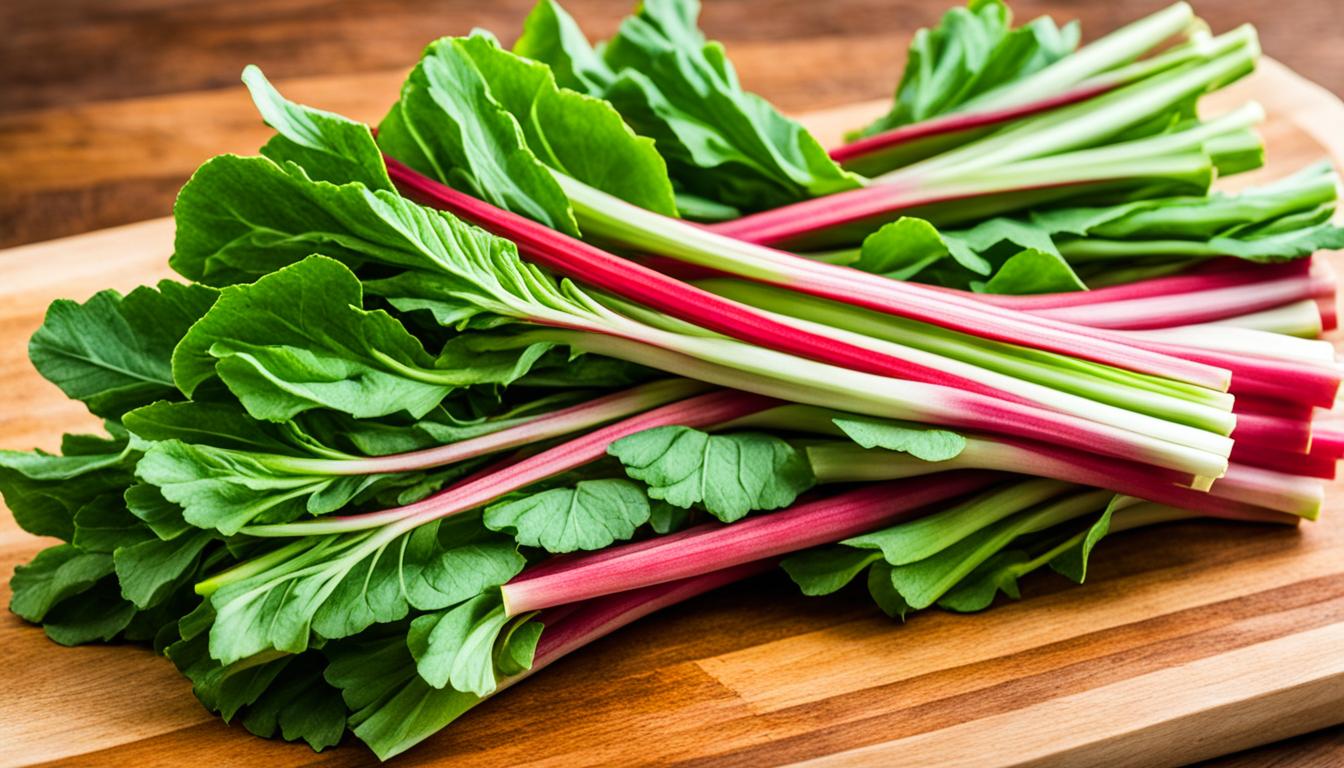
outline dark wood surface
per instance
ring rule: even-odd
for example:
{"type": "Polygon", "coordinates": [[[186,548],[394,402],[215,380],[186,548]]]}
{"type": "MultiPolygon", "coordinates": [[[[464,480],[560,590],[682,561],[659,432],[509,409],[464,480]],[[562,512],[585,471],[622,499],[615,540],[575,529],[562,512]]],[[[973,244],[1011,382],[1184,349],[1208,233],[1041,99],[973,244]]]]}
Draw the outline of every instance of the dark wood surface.
{"type": "MultiPolygon", "coordinates": [[[[181,181],[207,156],[224,151],[252,152],[266,135],[236,78],[244,63],[257,63],[296,97],[372,121],[391,100],[401,77],[427,39],[484,25],[510,41],[527,9],[528,2],[470,2],[286,0],[3,0],[0,14],[0,246],[20,244],[166,215],[181,181]]],[[[605,642],[530,683],[534,693],[490,703],[458,728],[446,743],[506,759],[511,753],[493,710],[512,706],[511,725],[567,718],[566,711],[596,697],[656,724],[659,698],[702,685],[703,670],[687,660],[730,655],[805,632],[859,635],[871,644],[891,630],[858,600],[806,601],[772,577],[753,601],[735,592],[704,598],[605,642]],[[607,685],[633,682],[628,700],[601,695],[607,685]],[[640,677],[635,662],[661,671],[640,677]]],[[[711,35],[725,41],[747,85],[792,111],[809,110],[885,96],[895,80],[910,31],[935,20],[945,2],[709,0],[704,23],[711,35]]],[[[1133,642],[1122,626],[1105,633],[1111,681],[1206,652],[1181,639],[1195,630],[1242,645],[1269,638],[1256,616],[1291,614],[1307,625],[1337,620],[1344,607],[1336,579],[1277,589],[1251,600],[1196,607],[1142,624],[1168,639],[1153,644],[1133,642]]],[[[162,662],[125,649],[58,650],[24,630],[23,650],[8,660],[11,669],[61,666],[76,658],[110,657],[108,668],[145,676],[146,690],[175,690],[146,710],[146,719],[171,713],[187,719],[147,742],[159,755],[194,756],[204,765],[233,761],[304,762],[304,749],[273,751],[246,738],[211,741],[224,727],[204,715],[162,662]]],[[[1218,30],[1249,20],[1259,26],[1267,52],[1338,93],[1344,90],[1344,21],[1333,0],[1205,0],[1196,7],[1218,30]]],[[[1344,731],[1337,728],[1218,759],[1216,766],[1344,764],[1344,731]]],[[[1103,559],[1095,578],[1103,592],[1171,569],[1169,533],[1136,534],[1128,552],[1103,559]]],[[[1096,684],[1094,665],[1072,666],[1067,642],[1055,654],[1017,659],[1037,671],[989,690],[1012,696],[1080,689],[1096,684]]],[[[1282,555],[1296,545],[1288,533],[1252,539],[1239,530],[1213,528],[1188,538],[1198,546],[1180,551],[1177,568],[1205,560],[1282,555]]],[[[1081,20],[1089,37],[1164,4],[1163,0],[1018,3],[1021,18],[1044,12],[1081,20]]],[[[893,709],[884,720],[851,720],[844,712],[864,710],[877,689],[863,688],[848,696],[784,711],[851,722],[847,729],[889,728],[891,735],[917,728],[924,709],[893,709]]],[[[927,696],[929,687],[965,685],[1015,657],[1011,654],[983,664],[938,671],[882,687],[880,697],[927,696]]],[[[826,746],[781,726],[780,738],[728,753],[744,764],[817,753],[826,746]]],[[[630,3],[589,0],[566,3],[592,35],[608,35],[630,3]]],[[[962,696],[967,717],[998,705],[970,688],[962,696]]],[[[1059,583],[1044,579],[1032,583],[1035,605],[1049,603],[1059,583]]],[[[580,723],[556,729],[559,736],[623,738],[616,731],[587,734],[580,723]]],[[[633,740],[665,747],[669,756],[684,747],[641,731],[633,740]]],[[[965,621],[937,616],[921,620],[920,634],[965,621]]],[[[365,761],[365,753],[349,747],[331,756],[331,764],[365,761]]],[[[748,689],[756,658],[738,656],[740,682],[748,689]]],[[[147,703],[128,695],[127,728],[147,703]]],[[[5,675],[5,688],[24,691],[21,676],[5,675]]],[[[593,721],[608,726],[621,718],[599,711],[593,721]]],[[[1060,600],[1060,606],[1085,607],[1088,597],[1060,600]]],[[[20,447],[18,435],[1,435],[4,447],[20,447]]],[[[98,762],[117,764],[124,752],[112,751],[98,762]]],[[[36,690],[36,697],[62,697],[61,690],[36,690]]]]}
{"type": "MultiPolygon", "coordinates": [[[[0,3],[0,233],[0,248],[165,215],[178,188],[200,159],[222,151],[252,151],[264,133],[236,80],[244,64],[257,63],[275,80],[303,82],[303,92],[328,97],[326,103],[359,117],[375,120],[394,96],[401,75],[430,38],[487,26],[508,42],[515,36],[531,0],[228,0],[5,0],[0,3]]],[[[707,32],[725,42],[747,85],[789,110],[802,111],[882,97],[892,90],[911,31],[936,21],[948,0],[709,0],[703,17],[707,32]]],[[[1344,92],[1344,16],[1335,0],[1201,0],[1196,8],[1218,31],[1249,20],[1259,26],[1266,52],[1337,93],[1344,92]]],[[[1166,4],[1169,0],[1032,0],[1014,3],[1019,19],[1050,12],[1058,19],[1079,18],[1089,38],[1166,4]]],[[[576,0],[566,3],[593,37],[609,35],[633,0],[576,0]]]]}

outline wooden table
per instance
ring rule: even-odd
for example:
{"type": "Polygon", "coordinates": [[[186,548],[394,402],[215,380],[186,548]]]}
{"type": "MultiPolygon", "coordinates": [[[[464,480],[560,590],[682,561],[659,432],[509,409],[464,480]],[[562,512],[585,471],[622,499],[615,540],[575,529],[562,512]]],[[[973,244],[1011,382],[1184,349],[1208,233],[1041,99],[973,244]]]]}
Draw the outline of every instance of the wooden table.
{"type": "MultiPolygon", "coordinates": [[[[973,618],[932,613],[893,627],[856,594],[823,601],[802,599],[781,577],[764,578],[668,611],[587,649],[476,712],[402,762],[503,765],[528,757],[563,766],[582,761],[759,764],[804,759],[899,739],[906,759],[923,756],[919,734],[932,731],[968,742],[996,738],[1004,751],[1030,748],[1013,724],[1092,717],[1088,726],[1168,741],[1174,754],[1192,759],[1246,747],[1338,720],[1339,678],[1305,680],[1295,691],[1295,720],[1281,719],[1283,672],[1255,675],[1284,653],[1344,655],[1338,629],[1344,626],[1344,529],[1328,520],[1303,533],[1205,524],[1134,533],[1100,552],[1088,586],[1071,588],[1048,576],[1027,581],[1028,599],[973,618]],[[1250,707],[1193,713],[1172,691],[1197,682],[1198,690],[1175,691],[1216,703],[1261,685],[1268,693],[1250,707]],[[1158,726],[1165,705],[1184,713],[1176,732],[1158,726]],[[1239,736],[1211,744],[1200,734],[1221,733],[1235,717],[1239,736]],[[1137,696],[1152,707],[1114,711],[1137,696]],[[1301,710],[1304,695],[1323,710],[1301,710]]],[[[428,35],[488,26],[507,39],[527,8],[524,3],[423,3],[395,0],[356,4],[293,0],[210,2],[45,0],[0,6],[0,247],[164,215],[184,177],[211,153],[254,150],[267,136],[235,78],[243,63],[257,61],[292,97],[375,121],[428,35]]],[[[6,613],[0,619],[0,765],[64,757],[67,764],[365,764],[370,756],[355,745],[322,754],[254,739],[218,723],[198,706],[169,664],[137,649],[98,647],[59,649],[6,613]]],[[[727,42],[746,84],[796,112],[881,96],[890,91],[909,30],[936,18],[942,3],[853,0],[824,4],[716,0],[705,15],[709,32],[727,42]]],[[[83,298],[99,287],[129,287],[163,272],[167,227],[152,223],[70,241],[0,252],[0,375],[7,401],[0,413],[0,447],[53,447],[60,430],[92,426],[89,416],[38,380],[22,359],[22,342],[40,319],[35,309],[57,294],[83,298]]],[[[1268,51],[1344,91],[1344,18],[1322,1],[1280,0],[1271,9],[1248,2],[1204,2],[1200,8],[1222,26],[1247,19],[1261,23],[1268,51]]],[[[1219,760],[1220,765],[1344,763],[1344,733],[1336,727],[1219,760]]],[[[1102,30],[1163,3],[1018,3],[1019,15],[1082,16],[1087,30],[1102,30]]],[[[1320,151],[1299,130],[1275,124],[1268,135],[1278,161],[1289,165],[1320,151]]],[[[0,520],[0,572],[28,558],[41,544],[0,520]]],[[[594,34],[608,34],[627,3],[567,3],[594,34]]],[[[1045,732],[1044,755],[1083,734],[1045,732]]],[[[1297,81],[1284,79],[1266,87],[1290,106],[1297,81]]],[[[832,138],[852,115],[813,117],[832,138]]],[[[1323,113],[1316,127],[1339,134],[1340,113],[1323,113]]],[[[1320,92],[1299,91],[1299,105],[1319,102],[1320,92]]],[[[1338,492],[1326,514],[1341,512],[1338,492]]]]}

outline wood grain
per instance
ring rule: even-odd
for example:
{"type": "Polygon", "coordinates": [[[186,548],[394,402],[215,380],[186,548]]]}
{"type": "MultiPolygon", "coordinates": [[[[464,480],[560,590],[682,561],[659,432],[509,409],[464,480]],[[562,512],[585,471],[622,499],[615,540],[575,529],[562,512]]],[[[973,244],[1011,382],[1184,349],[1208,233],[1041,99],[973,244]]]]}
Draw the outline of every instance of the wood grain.
{"type": "MultiPolygon", "coordinates": [[[[1344,497],[1336,488],[1321,521],[1298,530],[1218,523],[1187,523],[1117,536],[1102,544],[1086,586],[1075,587],[1046,574],[1025,581],[1025,599],[973,617],[930,612],[897,626],[879,615],[857,591],[826,600],[807,600],[778,575],[762,577],[653,616],[560,662],[533,680],[487,703],[398,761],[403,765],[770,765],[810,760],[839,765],[945,764],[1178,764],[1282,738],[1344,720],[1344,497]]],[[[0,619],[0,646],[7,654],[0,676],[0,764],[87,766],[228,765],[339,766],[372,764],[372,758],[354,742],[316,756],[305,747],[262,741],[205,713],[168,662],[126,647],[59,648],[6,612],[0,619]]],[[[0,374],[10,406],[0,413],[0,447],[53,446],[59,432],[97,424],[35,375],[24,360],[24,339],[38,325],[45,302],[58,296],[85,297],[104,287],[123,288],[164,275],[172,228],[163,220],[0,252],[0,374]]],[[[1272,173],[1281,173],[1326,151],[1304,122],[1344,125],[1344,105],[1271,62],[1223,102],[1254,95],[1268,106],[1272,173]]],[[[0,523],[0,571],[7,572],[45,544],[16,530],[7,515],[0,523]]],[[[826,140],[879,107],[867,104],[806,117],[826,140]]],[[[351,92],[319,78],[293,84],[338,102],[351,92]]],[[[1296,757],[1339,755],[1328,734],[1314,738],[1296,757]]],[[[89,148],[111,164],[117,153],[89,148]]],[[[376,87],[381,74],[358,81],[376,87]]]]}
{"type": "MultiPolygon", "coordinates": [[[[486,26],[511,43],[532,0],[368,0],[359,3],[322,0],[31,0],[0,5],[0,130],[0,248],[166,215],[175,194],[201,156],[254,148],[265,131],[236,79],[244,64],[256,63],[302,98],[362,119],[376,120],[394,96],[401,77],[430,38],[486,26]]],[[[952,0],[715,0],[705,5],[704,26],[710,35],[725,42],[745,84],[793,112],[885,97],[891,93],[912,30],[934,23],[952,0]]],[[[1337,93],[1344,90],[1344,16],[1330,0],[1197,0],[1197,8],[1219,31],[1245,21],[1258,25],[1266,51],[1337,93]]],[[[1079,18],[1087,35],[1093,37],[1168,4],[1169,0],[1090,1],[1022,0],[1012,3],[1019,19],[1048,13],[1061,20],[1079,18]]],[[[609,37],[633,0],[574,0],[565,3],[593,37],[609,37]]]]}

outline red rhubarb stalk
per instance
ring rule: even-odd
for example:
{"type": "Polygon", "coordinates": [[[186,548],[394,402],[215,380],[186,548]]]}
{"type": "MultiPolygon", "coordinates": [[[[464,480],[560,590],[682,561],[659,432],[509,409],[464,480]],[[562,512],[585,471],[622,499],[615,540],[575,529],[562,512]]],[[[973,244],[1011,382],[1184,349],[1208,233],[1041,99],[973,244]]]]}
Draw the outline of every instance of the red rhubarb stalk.
{"type": "Polygon", "coordinates": [[[293,523],[243,527],[242,532],[249,535],[283,537],[328,534],[370,529],[394,523],[419,524],[476,508],[520,488],[588,463],[604,455],[609,444],[623,437],[654,427],[673,425],[705,428],[736,419],[777,404],[774,400],[746,393],[725,390],[708,393],[657,408],[599,429],[507,466],[478,474],[445,490],[412,504],[374,512],[343,516],[332,516],[293,523]]]}
{"type": "MultiPolygon", "coordinates": [[[[527,258],[551,270],[686,321],[761,346],[864,371],[975,390],[974,382],[946,382],[946,375],[894,360],[765,318],[747,306],[718,297],[441,184],[392,159],[385,158],[390,176],[407,196],[456,215],[515,242],[527,258]]],[[[1057,352],[1221,390],[1227,386],[1228,376],[1225,371],[1101,340],[1077,338],[1064,323],[1037,321],[1027,315],[971,303],[949,303],[927,288],[892,281],[851,270],[843,271],[892,284],[899,301],[888,311],[973,334],[1057,352]]],[[[807,259],[765,248],[755,249],[767,268],[817,266],[807,259]]],[[[710,235],[703,229],[622,203],[620,210],[634,216],[651,216],[685,234],[710,235]]],[[[793,288],[804,291],[812,275],[799,272],[793,288]]],[[[730,250],[735,242],[729,238],[716,238],[730,250]]],[[[850,290],[844,285],[837,287],[842,299],[850,290]]]]}
{"type": "Polygon", "coordinates": [[[957,472],[924,479],[873,484],[828,498],[800,504],[780,512],[752,517],[727,526],[707,523],[659,546],[635,548],[614,547],[601,559],[583,557],[570,560],[568,567],[535,577],[526,572],[501,588],[508,613],[512,615],[688,577],[838,541],[909,517],[922,508],[982,489],[1002,477],[988,472],[957,472]]]}

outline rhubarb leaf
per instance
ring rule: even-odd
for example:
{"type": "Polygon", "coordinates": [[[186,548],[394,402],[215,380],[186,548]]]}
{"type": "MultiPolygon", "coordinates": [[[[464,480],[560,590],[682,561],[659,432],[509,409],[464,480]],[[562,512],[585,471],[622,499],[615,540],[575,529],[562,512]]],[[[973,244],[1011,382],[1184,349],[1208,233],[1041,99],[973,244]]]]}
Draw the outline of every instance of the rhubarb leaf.
{"type": "Polygon", "coordinates": [[[112,556],[105,553],[89,553],[69,544],[59,544],[40,551],[28,564],[17,566],[10,582],[11,594],[10,610],[29,622],[40,622],[60,601],[88,590],[113,571],[112,556]]]}
{"type": "Polygon", "coordinates": [[[400,98],[379,126],[378,143],[384,152],[429,176],[501,208],[512,211],[571,235],[579,234],[568,199],[548,168],[527,148],[524,135],[516,120],[495,98],[477,66],[464,47],[464,40],[445,38],[431,43],[403,86],[400,98]]]}
{"type": "Polygon", "coordinates": [[[1066,292],[1086,290],[1086,286],[1064,259],[1060,255],[1034,249],[1022,251],[1008,259],[989,280],[978,288],[985,293],[1018,295],[1066,292]]]}
{"type": "Polygon", "coordinates": [[[496,675],[502,677],[509,677],[520,674],[532,668],[537,647],[544,627],[539,621],[524,618],[516,620],[503,632],[496,644],[495,655],[496,675]]]}
{"type": "Polygon", "coordinates": [[[1318,251],[1344,249],[1344,228],[1328,222],[1301,229],[1268,235],[1241,238],[1235,237],[1215,237],[1210,239],[1208,245],[1211,251],[1217,254],[1234,257],[1258,263],[1276,263],[1307,257],[1318,251]]]}
{"type": "Polygon", "coordinates": [[[423,615],[412,621],[407,637],[407,645],[416,661],[418,675],[435,688],[451,687],[457,690],[484,696],[494,691],[496,686],[494,658],[494,645],[509,619],[498,594],[485,593],[448,610],[423,615]]]}
{"type": "Polygon", "coordinates": [[[863,571],[882,557],[880,553],[844,546],[834,546],[810,550],[785,558],[780,565],[806,596],[817,596],[832,594],[848,584],[863,571]]]}
{"type": "Polygon", "coordinates": [[[160,399],[182,399],[171,374],[172,351],[189,327],[211,307],[216,293],[207,287],[163,281],[156,288],[140,287],[123,296],[112,290],[100,292],[83,304],[63,299],[51,303],[44,321],[29,343],[29,354],[35,369],[72,399],[83,401],[94,414],[115,419],[128,410],[160,399]]]}
{"type": "Polygon", "coordinates": [[[893,587],[913,609],[922,609],[934,603],[982,564],[1004,549],[1017,537],[1052,527],[1105,505],[1104,499],[1111,498],[1102,492],[1085,492],[1011,516],[984,527],[922,560],[892,567],[890,577],[893,587]]]}
{"type": "Polygon", "coordinates": [[[283,165],[288,161],[297,164],[309,178],[334,183],[358,182],[373,190],[395,191],[369,127],[336,114],[303,106],[284,99],[266,79],[259,68],[250,64],[243,71],[242,78],[265,122],[280,133],[261,149],[262,154],[283,165]]]}
{"type": "Polygon", "coordinates": [[[1116,496],[1107,506],[1100,517],[1085,530],[1071,537],[1066,546],[1049,560],[1050,568],[1080,585],[1086,578],[1088,562],[1093,548],[1109,532],[1111,520],[1116,510],[1126,501],[1126,497],[1116,496]]]}
{"type": "Polygon", "coordinates": [[[135,607],[120,597],[115,579],[107,578],[100,581],[88,590],[55,606],[42,620],[44,632],[53,641],[61,645],[72,646],[95,642],[111,641],[127,628],[136,615],[135,607]]]}
{"type": "Polygon", "coordinates": [[[458,43],[476,64],[496,100],[517,119],[530,150],[547,166],[580,182],[648,210],[671,216],[677,215],[675,198],[665,162],[651,139],[634,134],[611,105],[595,97],[557,86],[553,72],[545,65],[505,51],[486,37],[473,36],[458,43]]]}
{"type": "Polygon", "coordinates": [[[921,460],[934,462],[952,460],[965,449],[966,441],[962,435],[954,432],[888,420],[855,416],[833,418],[832,422],[849,438],[864,448],[879,448],[907,453],[921,460]]]}
{"type": "MultiPolygon", "coordinates": [[[[322,515],[387,493],[415,488],[423,495],[479,466],[481,460],[469,460],[436,470],[381,474],[350,472],[350,465],[363,458],[327,446],[292,423],[273,425],[248,419],[241,409],[223,403],[185,403],[160,403],[126,414],[126,425],[144,445],[145,454],[136,467],[137,477],[158,490],[173,511],[162,511],[167,521],[175,516],[199,528],[215,528],[229,536],[245,525],[293,521],[304,514],[322,515]]],[[[156,509],[154,498],[147,497],[150,509],[156,509]]]]}
{"type": "Polygon", "coordinates": [[[204,601],[177,622],[178,639],[168,646],[165,653],[175,665],[193,684],[193,692],[206,708],[219,714],[227,722],[231,721],[240,710],[256,701],[296,657],[284,656],[269,659],[262,657],[247,659],[234,664],[222,664],[209,655],[208,635],[206,631],[215,617],[209,601],[204,601]]]}
{"type": "MultiPolygon", "coordinates": [[[[1161,257],[1208,258],[1231,256],[1265,264],[1302,258],[1318,251],[1344,247],[1344,230],[1328,221],[1334,209],[1337,178],[1329,167],[1312,166],[1282,181],[1234,194],[1218,193],[1205,197],[1171,197],[1147,199],[1106,207],[1067,207],[989,219],[968,229],[943,231],[940,238],[953,250],[981,260],[997,271],[987,283],[969,285],[993,293],[1035,293],[1080,290],[1086,286],[1072,269],[1086,267],[1093,280],[1112,264],[1119,266],[1129,260],[1142,264],[1161,257]]],[[[903,252],[899,239],[886,242],[899,258],[915,259],[924,252],[913,245],[903,252]]],[[[935,282],[964,288],[967,276],[935,275],[935,282]]],[[[958,262],[976,275],[990,274],[959,258],[958,262]]]]}
{"type": "Polygon", "coordinates": [[[926,220],[910,217],[903,217],[884,225],[864,239],[857,259],[849,265],[860,270],[882,275],[897,280],[911,279],[929,267],[949,257],[954,258],[959,265],[976,274],[988,276],[993,266],[973,251],[968,250],[957,240],[945,238],[926,220]]]}
{"type": "Polygon", "coordinates": [[[524,546],[539,547],[551,553],[601,549],[615,542],[630,539],[637,528],[649,520],[651,510],[648,495],[634,483],[623,479],[583,480],[571,487],[550,489],[494,504],[485,510],[484,523],[489,529],[511,533],[524,546]]]}
{"type": "Polygon", "coordinates": [[[303,740],[316,752],[340,743],[346,727],[346,709],[338,692],[322,678],[325,666],[322,656],[308,652],[288,663],[274,681],[245,709],[241,722],[248,731],[264,738],[273,738],[278,734],[286,741],[303,740]]]}
{"type": "Polygon", "coordinates": [[[1067,484],[1045,479],[1032,479],[988,490],[960,503],[917,519],[849,538],[840,543],[846,546],[867,550],[880,550],[883,558],[890,565],[901,566],[918,562],[932,557],[958,542],[1009,516],[1058,496],[1069,488],[1067,484]]]}
{"type": "Polygon", "coordinates": [[[696,25],[699,3],[650,0],[624,21],[617,36],[605,44],[599,64],[571,18],[555,3],[547,0],[535,8],[515,52],[548,64],[561,84],[610,101],[636,132],[653,139],[673,178],[683,190],[713,202],[744,210],[759,210],[859,186],[858,178],[840,169],[802,125],[781,115],[764,99],[743,90],[720,44],[707,41],[696,25]]]}
{"type": "Polygon", "coordinates": [[[443,728],[481,701],[481,697],[446,687],[436,690],[417,674],[415,661],[408,650],[405,637],[393,637],[335,644],[325,651],[332,660],[325,673],[328,683],[339,689],[350,712],[349,727],[382,761],[403,752],[443,728]]]}
{"type": "Polygon", "coordinates": [[[130,472],[136,457],[125,438],[117,436],[107,439],[84,435],[65,435],[60,456],[42,452],[0,451],[0,493],[18,525],[33,535],[56,537],[69,542],[75,534],[75,518],[80,509],[104,496],[119,495],[131,482],[130,472]]]}
{"type": "Polygon", "coordinates": [[[1059,534],[1048,531],[1036,537],[1028,537],[1012,548],[1001,551],[980,565],[938,600],[939,607],[958,612],[975,612],[989,607],[999,591],[1016,600],[1020,597],[1019,579],[1048,563],[1054,570],[1081,584],[1085,578],[1088,559],[1093,548],[1109,530],[1110,522],[1123,497],[1116,496],[1098,519],[1079,532],[1059,534]]]}
{"type": "Polygon", "coordinates": [[[284,457],[242,452],[170,440],[154,443],[137,466],[137,478],[158,488],[166,499],[181,507],[183,518],[193,526],[216,529],[226,535],[232,535],[245,525],[292,521],[307,512],[316,515],[336,511],[378,484],[385,476],[373,475],[340,476],[287,468],[282,462],[284,457]]]}
{"type": "Polygon", "coordinates": [[[552,0],[539,0],[525,20],[522,34],[513,47],[514,54],[544,63],[551,68],[558,86],[583,93],[600,94],[604,92],[615,78],[615,74],[594,50],[572,16],[552,0]]]}
{"type": "Polygon", "coordinates": [[[797,122],[783,116],[761,97],[743,90],[721,44],[707,41],[696,25],[699,3],[669,0],[647,0],[622,24],[618,35],[607,43],[602,56],[618,77],[601,96],[611,101],[636,131],[654,139],[674,178],[688,191],[743,210],[761,210],[860,186],[859,178],[839,168],[812,135],[797,122]]]}
{"type": "Polygon", "coordinates": [[[111,553],[121,548],[158,538],[143,523],[128,510],[120,494],[105,494],[94,499],[80,508],[74,518],[75,528],[71,543],[85,551],[111,553]]]}
{"type": "MultiPolygon", "coordinates": [[[[1292,175],[1272,183],[1231,193],[1218,192],[1205,197],[1174,197],[1146,199],[1109,207],[1071,207],[1033,212],[1028,218],[1016,220],[1051,234],[1086,236],[1117,240],[1140,239],[1188,239],[1199,240],[1244,234],[1254,235],[1278,221],[1306,213],[1306,220],[1294,220],[1298,225],[1309,226],[1326,222],[1337,198],[1338,177],[1329,163],[1318,163],[1306,167],[1292,175]]],[[[986,241],[980,245],[987,247],[994,243],[986,241]]]]}
{"type": "Polygon", "coordinates": [[[120,586],[121,596],[142,610],[158,605],[176,589],[183,585],[187,577],[195,573],[206,549],[216,537],[206,530],[197,532],[168,541],[152,538],[119,548],[113,554],[114,566],[120,586]]]}
{"type": "Polygon", "coordinates": [[[469,410],[456,399],[447,400],[423,418],[408,424],[399,424],[355,419],[343,414],[322,414],[322,418],[306,420],[305,428],[321,432],[323,444],[347,444],[361,455],[378,456],[409,452],[457,442],[520,426],[554,411],[596,398],[596,392],[589,390],[566,390],[515,404],[501,403],[485,413],[469,410]]]}
{"type": "Polygon", "coordinates": [[[882,611],[889,617],[903,619],[912,608],[893,584],[891,576],[893,567],[884,562],[878,561],[871,566],[868,573],[867,584],[870,595],[882,611]]]}
{"type": "MultiPolygon", "coordinates": [[[[173,268],[193,279],[224,284],[250,281],[318,253],[355,265],[370,262],[410,272],[398,285],[410,300],[432,302],[452,315],[452,324],[498,324],[499,319],[572,322],[576,317],[593,318],[593,300],[568,281],[559,282],[519,257],[515,244],[439,211],[418,205],[383,190],[372,192],[355,182],[339,186],[291,175],[266,158],[220,156],[200,167],[179,195],[176,210],[178,229],[173,268]],[[287,200],[286,206],[271,205],[269,200],[287,200]]],[[[348,282],[348,276],[330,275],[338,284],[348,282]]],[[[328,307],[329,313],[349,312],[344,308],[328,307]]],[[[383,291],[396,307],[400,299],[383,291]]],[[[471,362],[453,360],[445,368],[471,362]]],[[[399,306],[403,310],[423,307],[399,306]]]]}
{"type": "Polygon", "coordinates": [[[1040,564],[1033,564],[1029,554],[1021,549],[1014,548],[999,552],[976,568],[936,602],[939,607],[951,611],[964,613],[980,611],[990,607],[999,591],[1013,599],[1020,599],[1019,579],[1040,564]]]}
{"type": "Polygon", "coordinates": [[[137,482],[125,490],[123,498],[129,511],[139,519],[162,540],[171,540],[196,529],[184,519],[181,507],[165,498],[156,486],[137,482]]]}
{"type": "Polygon", "coordinates": [[[210,630],[210,655],[226,664],[266,651],[300,652],[309,646],[311,635],[331,639],[351,636],[374,624],[402,620],[411,609],[438,610],[454,605],[508,580],[522,568],[523,560],[512,543],[482,536],[471,531],[471,520],[433,521],[389,540],[358,534],[313,538],[306,550],[254,576],[220,587],[210,598],[217,615],[210,630]]]}
{"type": "Polygon", "coordinates": [[[724,435],[712,435],[688,427],[666,426],[642,431],[613,442],[607,451],[622,462],[628,475],[647,484],[649,496],[685,508],[699,504],[722,522],[733,522],[753,511],[778,509],[791,504],[798,495],[817,482],[806,457],[790,444],[774,436],[749,432],[724,435]]]}
{"type": "Polygon", "coordinates": [[[661,535],[678,531],[687,527],[695,513],[693,509],[678,507],[661,500],[653,500],[650,504],[649,524],[653,531],[661,535]]]}
{"type": "Polygon", "coordinates": [[[954,111],[974,98],[1004,84],[1018,80],[1068,55],[1076,48],[1079,38],[1079,26],[1073,22],[1059,29],[1049,17],[1041,17],[1014,29],[1011,24],[1011,12],[1001,0],[971,0],[965,8],[953,8],[946,12],[937,27],[918,29],[911,43],[902,77],[895,92],[893,108],[856,135],[867,136],[954,111]]]}
{"type": "Polygon", "coordinates": [[[281,422],[311,408],[330,408],[365,419],[404,411],[417,418],[427,413],[455,388],[482,383],[508,383],[526,371],[526,364],[509,355],[503,361],[480,360],[473,355],[434,360],[396,318],[382,311],[363,311],[360,280],[338,261],[313,256],[248,285],[226,287],[215,307],[183,339],[173,357],[173,374],[184,392],[191,393],[212,376],[220,377],[254,418],[281,422]]]}

